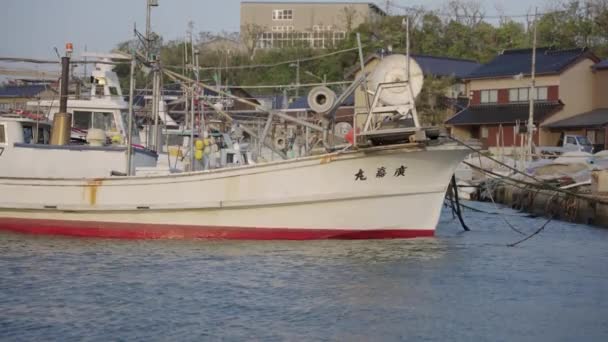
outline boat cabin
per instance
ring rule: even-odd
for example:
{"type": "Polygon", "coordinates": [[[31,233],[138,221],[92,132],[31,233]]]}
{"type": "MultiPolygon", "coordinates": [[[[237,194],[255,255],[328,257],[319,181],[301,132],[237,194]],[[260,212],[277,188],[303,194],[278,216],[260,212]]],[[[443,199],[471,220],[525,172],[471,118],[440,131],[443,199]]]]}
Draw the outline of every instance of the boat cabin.
{"type": "MultiPolygon", "coordinates": [[[[92,178],[109,177],[113,175],[125,175],[127,170],[127,147],[123,145],[103,144],[99,146],[83,144],[50,145],[51,123],[47,121],[36,121],[31,119],[14,116],[0,116],[0,177],[70,178],[92,178]]],[[[157,166],[157,153],[135,146],[133,150],[132,169],[143,168],[152,168],[157,166]]]]}
{"type": "MultiPolygon", "coordinates": [[[[128,126],[128,102],[124,99],[117,74],[112,69],[112,65],[97,63],[91,75],[91,88],[89,94],[79,94],[74,98],[68,98],[67,112],[72,114],[72,137],[85,140],[88,129],[100,129],[104,131],[109,139],[118,142],[126,141],[128,126]]],[[[48,118],[51,122],[55,114],[59,112],[59,100],[49,100],[28,102],[28,107],[49,114],[48,118]]],[[[133,143],[140,144],[139,133],[135,124],[133,127],[133,143]]]]}

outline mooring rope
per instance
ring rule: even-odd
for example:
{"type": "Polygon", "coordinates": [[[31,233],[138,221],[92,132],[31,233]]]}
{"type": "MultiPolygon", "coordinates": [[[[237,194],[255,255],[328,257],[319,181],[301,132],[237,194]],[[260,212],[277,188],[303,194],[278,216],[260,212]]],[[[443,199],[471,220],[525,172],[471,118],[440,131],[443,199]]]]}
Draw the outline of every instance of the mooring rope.
{"type": "MultiPolygon", "coordinates": [[[[480,163],[480,168],[464,161],[463,163],[482,172],[493,175],[496,178],[507,179],[515,183],[523,184],[527,186],[544,190],[554,191],[589,201],[600,204],[608,205],[608,201],[581,194],[554,186],[539,179],[531,175],[521,171],[513,167],[490,156],[484,155],[484,157],[497,163],[502,166],[507,168],[515,173],[522,175],[535,181],[535,183],[525,181],[496,173],[482,168],[480,163]]],[[[481,150],[474,147],[456,138],[449,136],[448,138],[463,146],[468,148],[474,152],[481,154],[481,150]]]]}

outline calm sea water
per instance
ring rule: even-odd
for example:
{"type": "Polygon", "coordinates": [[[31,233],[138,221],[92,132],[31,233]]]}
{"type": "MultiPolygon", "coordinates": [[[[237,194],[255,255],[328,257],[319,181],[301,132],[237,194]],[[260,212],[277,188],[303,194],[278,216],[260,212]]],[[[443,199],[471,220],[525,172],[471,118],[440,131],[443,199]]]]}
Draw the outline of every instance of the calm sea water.
{"type": "MultiPolygon", "coordinates": [[[[0,233],[0,341],[51,340],[65,341],[76,340],[102,341],[113,340],[171,341],[178,340],[328,340],[351,341],[400,340],[425,341],[608,341],[608,230],[552,221],[538,237],[514,248],[505,245],[520,239],[498,216],[467,212],[466,219],[473,231],[465,234],[448,213],[444,213],[435,238],[412,240],[362,241],[267,242],[201,241],[125,241],[37,237],[0,233]]],[[[508,220],[526,232],[534,232],[545,220],[508,215],[508,220]]],[[[474,204],[485,210],[496,210],[490,205],[474,204]]]]}

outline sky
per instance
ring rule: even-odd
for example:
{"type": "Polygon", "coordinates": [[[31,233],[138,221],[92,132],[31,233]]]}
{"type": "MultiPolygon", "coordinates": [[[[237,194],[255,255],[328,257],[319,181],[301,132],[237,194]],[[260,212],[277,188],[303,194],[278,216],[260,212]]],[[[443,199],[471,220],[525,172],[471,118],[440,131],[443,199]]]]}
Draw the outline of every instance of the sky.
{"type": "MultiPolygon", "coordinates": [[[[145,31],[146,0],[2,0],[3,9],[0,13],[0,31],[3,37],[0,46],[0,57],[56,58],[54,46],[62,53],[66,42],[72,42],[77,56],[86,46],[88,51],[101,52],[108,52],[120,42],[133,38],[134,23],[141,32],[145,31]]],[[[205,1],[201,0],[158,0],[160,6],[152,9],[152,29],[163,37],[165,41],[184,37],[189,20],[194,22],[194,32],[205,31],[239,31],[240,0],[205,1]]],[[[499,7],[505,14],[524,14],[533,6],[545,6],[549,0],[479,0],[485,7],[487,15],[495,15],[499,7]]],[[[442,8],[448,0],[392,0],[393,3],[403,6],[422,5],[430,9],[442,8]]],[[[374,2],[384,9],[384,0],[374,2]]]]}

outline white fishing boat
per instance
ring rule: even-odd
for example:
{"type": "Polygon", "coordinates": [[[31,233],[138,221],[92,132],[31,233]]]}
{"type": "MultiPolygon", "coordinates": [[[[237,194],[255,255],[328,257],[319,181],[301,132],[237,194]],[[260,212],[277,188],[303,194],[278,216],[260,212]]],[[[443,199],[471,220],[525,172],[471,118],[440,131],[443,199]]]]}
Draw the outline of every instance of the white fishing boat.
{"type": "Polygon", "coordinates": [[[198,238],[275,239],[362,238],[404,238],[432,236],[438,221],[447,185],[456,167],[468,152],[462,148],[444,145],[432,147],[421,144],[407,144],[368,148],[360,151],[342,152],[251,166],[154,177],[134,177],[79,179],[0,178],[0,229],[26,233],[117,238],[198,238]]]}
{"type": "MultiPolygon", "coordinates": [[[[234,164],[230,167],[194,172],[160,175],[91,178],[0,176],[0,229],[24,233],[113,238],[170,239],[194,238],[254,239],[405,238],[433,236],[449,181],[457,166],[469,152],[466,148],[442,141],[419,125],[413,100],[422,86],[422,73],[411,79],[403,67],[404,58],[396,57],[379,66],[371,80],[383,80],[373,86],[375,91],[362,132],[352,131],[353,138],[350,145],[338,151],[253,165],[234,164]]],[[[309,100],[330,123],[337,107],[336,97],[327,87],[312,90],[309,100]]],[[[319,131],[326,150],[332,150],[331,144],[325,139],[330,133],[329,124],[323,127],[278,112],[269,114],[266,127],[270,127],[274,116],[319,131]]],[[[260,137],[243,126],[250,135],[265,144],[266,128],[260,137]]],[[[353,91],[362,83],[360,78],[348,88],[353,91]]],[[[420,71],[412,60],[410,68],[420,71]]]]}

